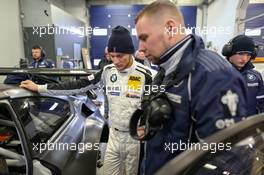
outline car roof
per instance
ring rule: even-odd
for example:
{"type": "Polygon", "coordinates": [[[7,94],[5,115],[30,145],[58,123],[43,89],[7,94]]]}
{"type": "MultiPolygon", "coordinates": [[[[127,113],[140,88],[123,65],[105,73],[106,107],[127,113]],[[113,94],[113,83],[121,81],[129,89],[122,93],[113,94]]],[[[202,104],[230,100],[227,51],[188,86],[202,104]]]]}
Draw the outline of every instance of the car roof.
{"type": "Polygon", "coordinates": [[[21,88],[17,85],[12,85],[0,84],[0,99],[7,98],[15,98],[29,96],[36,96],[39,94],[30,91],[23,88],[21,88]]]}

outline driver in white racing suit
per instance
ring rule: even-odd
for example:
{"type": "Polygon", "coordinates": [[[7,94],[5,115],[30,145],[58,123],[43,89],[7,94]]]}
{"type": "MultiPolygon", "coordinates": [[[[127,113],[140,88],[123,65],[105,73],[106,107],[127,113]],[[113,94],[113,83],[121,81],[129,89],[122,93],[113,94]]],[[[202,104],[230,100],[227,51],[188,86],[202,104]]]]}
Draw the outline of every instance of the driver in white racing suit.
{"type": "Polygon", "coordinates": [[[122,26],[118,26],[113,29],[108,42],[108,51],[111,57],[113,64],[107,65],[99,72],[84,79],[80,79],[73,82],[56,83],[42,85],[38,85],[29,80],[23,81],[20,86],[34,91],[53,94],[56,95],[67,95],[81,93],[91,89],[92,85],[99,84],[102,89],[105,88],[109,106],[109,112],[110,132],[103,166],[105,175],[120,175],[118,174],[136,175],[138,170],[140,146],[140,143],[132,138],[129,133],[129,121],[131,116],[136,109],[140,107],[142,97],[143,93],[147,94],[153,77],[154,71],[147,67],[135,61],[133,57],[134,48],[130,34],[128,30],[122,26]]]}

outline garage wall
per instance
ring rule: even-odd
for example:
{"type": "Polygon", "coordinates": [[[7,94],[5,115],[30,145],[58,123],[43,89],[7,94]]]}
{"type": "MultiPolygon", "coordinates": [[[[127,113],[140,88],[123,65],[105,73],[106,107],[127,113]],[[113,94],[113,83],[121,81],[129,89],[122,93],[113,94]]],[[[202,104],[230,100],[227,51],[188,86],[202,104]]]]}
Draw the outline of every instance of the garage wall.
{"type": "MultiPolygon", "coordinates": [[[[82,48],[87,47],[85,31],[84,29],[85,23],[77,19],[70,14],[69,14],[61,9],[53,5],[51,5],[52,18],[52,22],[53,22],[55,28],[60,30],[59,32],[55,32],[54,36],[55,38],[55,50],[57,53],[58,47],[63,53],[63,55],[66,55],[70,57],[68,58],[75,59],[82,59],[80,58],[74,58],[74,44],[80,44],[81,49],[82,48]],[[66,29],[68,30],[64,30],[64,35],[62,29],[66,29]]],[[[76,51],[75,49],[75,52],[79,52],[79,55],[81,55],[81,50],[76,51]]]]}
{"type": "Polygon", "coordinates": [[[19,1],[17,0],[1,0],[0,11],[0,22],[1,20],[0,35],[1,41],[0,46],[0,50],[1,54],[0,59],[0,67],[5,67],[3,66],[9,67],[13,66],[18,65],[19,61],[19,58],[23,58],[24,56],[23,39],[22,29],[20,21],[19,5],[19,1]]]}
{"type": "Polygon", "coordinates": [[[212,42],[212,47],[214,47],[217,49],[218,53],[221,53],[221,50],[224,44],[228,42],[235,34],[234,35],[235,22],[236,14],[236,10],[239,0],[231,0],[233,1],[227,0],[217,0],[209,6],[208,11],[208,15],[209,13],[207,20],[207,30],[208,28],[207,41],[205,42],[212,42]]]}
{"type": "Polygon", "coordinates": [[[259,47],[258,57],[260,57],[264,58],[264,16],[261,16],[262,15],[264,14],[264,3],[256,3],[252,4],[249,4],[246,11],[246,19],[250,19],[257,16],[260,16],[260,17],[254,19],[246,22],[245,25],[246,35],[247,35],[253,38],[255,42],[259,47]]]}
{"type": "MultiPolygon", "coordinates": [[[[0,61],[0,67],[13,67],[19,63],[19,58],[23,58],[24,56],[23,39],[22,29],[20,21],[19,2],[18,0],[1,0],[0,11],[0,22],[1,20],[0,35],[1,40],[0,47],[0,54],[1,52],[0,61]]],[[[2,82],[5,78],[5,76],[0,76],[0,82],[2,82]]]]}
{"type": "MultiPolygon", "coordinates": [[[[103,58],[105,45],[106,46],[111,33],[112,28],[118,25],[121,25],[127,28],[131,32],[134,45],[136,50],[138,47],[138,41],[136,35],[134,20],[140,10],[143,9],[144,5],[91,5],[89,9],[89,14],[90,18],[89,22],[91,27],[93,30],[93,34],[90,35],[90,51],[91,61],[94,69],[96,67],[99,61],[103,58]],[[95,31],[99,32],[97,35],[95,31]]],[[[196,27],[196,20],[197,6],[180,6],[180,9],[183,14],[184,19],[186,28],[196,27]]]]}
{"type": "Polygon", "coordinates": [[[42,0],[21,0],[21,7],[24,14],[23,22],[23,26],[25,27],[40,26],[47,26],[48,24],[52,24],[51,17],[51,11],[50,4],[48,1],[42,0]]]}

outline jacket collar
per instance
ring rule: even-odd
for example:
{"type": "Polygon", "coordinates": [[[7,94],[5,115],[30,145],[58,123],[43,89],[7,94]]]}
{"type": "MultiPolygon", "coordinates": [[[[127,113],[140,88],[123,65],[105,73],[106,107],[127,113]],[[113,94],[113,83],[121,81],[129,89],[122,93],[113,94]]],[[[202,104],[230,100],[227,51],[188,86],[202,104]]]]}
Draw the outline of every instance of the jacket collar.
{"type": "Polygon", "coordinates": [[[128,73],[132,71],[136,66],[136,62],[134,57],[132,55],[132,63],[130,67],[123,69],[125,70],[120,71],[120,73],[128,73]]]}
{"type": "Polygon", "coordinates": [[[38,62],[39,63],[43,61],[44,61],[44,57],[42,57],[38,60],[33,59],[33,63],[37,63],[38,62]]]}
{"type": "Polygon", "coordinates": [[[162,63],[159,66],[166,70],[165,77],[166,75],[166,79],[170,79],[174,81],[179,81],[181,80],[193,70],[195,65],[195,59],[197,56],[200,48],[204,48],[203,40],[199,37],[194,35],[187,35],[182,41],[178,43],[161,56],[162,63]],[[164,62],[162,61],[165,60],[164,62]]]}
{"type": "Polygon", "coordinates": [[[242,73],[249,70],[253,69],[255,67],[249,60],[241,70],[238,70],[242,73]]]}

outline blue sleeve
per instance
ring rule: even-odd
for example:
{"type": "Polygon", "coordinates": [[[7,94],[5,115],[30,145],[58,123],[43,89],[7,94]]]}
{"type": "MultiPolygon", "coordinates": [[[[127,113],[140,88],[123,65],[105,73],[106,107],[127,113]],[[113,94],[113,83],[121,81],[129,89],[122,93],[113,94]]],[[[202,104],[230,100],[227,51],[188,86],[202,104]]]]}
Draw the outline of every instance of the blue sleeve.
{"type": "Polygon", "coordinates": [[[263,113],[264,111],[264,88],[263,81],[262,77],[260,73],[258,73],[259,77],[259,81],[258,92],[256,97],[257,103],[257,107],[258,113],[263,113]]]}
{"type": "Polygon", "coordinates": [[[192,108],[192,118],[194,121],[194,128],[196,136],[199,139],[204,138],[219,130],[226,128],[239,121],[246,116],[247,111],[246,108],[246,103],[247,93],[246,86],[241,75],[230,69],[226,71],[222,70],[210,71],[204,71],[204,73],[196,74],[197,77],[193,77],[192,86],[192,100],[191,104],[192,108]]]}

